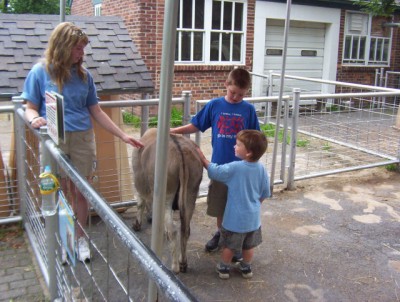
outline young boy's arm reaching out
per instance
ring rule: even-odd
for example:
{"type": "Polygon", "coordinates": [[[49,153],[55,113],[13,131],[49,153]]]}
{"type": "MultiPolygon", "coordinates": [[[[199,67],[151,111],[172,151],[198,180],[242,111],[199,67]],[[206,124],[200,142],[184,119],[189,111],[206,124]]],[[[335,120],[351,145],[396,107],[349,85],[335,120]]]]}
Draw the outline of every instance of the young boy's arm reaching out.
{"type": "Polygon", "coordinates": [[[199,155],[205,169],[207,169],[209,164],[210,164],[210,161],[208,161],[203,153],[199,147],[196,147],[196,151],[197,151],[199,155]]]}
{"type": "Polygon", "coordinates": [[[186,125],[170,129],[170,133],[175,134],[191,134],[196,132],[200,130],[192,124],[188,124],[186,125]]]}

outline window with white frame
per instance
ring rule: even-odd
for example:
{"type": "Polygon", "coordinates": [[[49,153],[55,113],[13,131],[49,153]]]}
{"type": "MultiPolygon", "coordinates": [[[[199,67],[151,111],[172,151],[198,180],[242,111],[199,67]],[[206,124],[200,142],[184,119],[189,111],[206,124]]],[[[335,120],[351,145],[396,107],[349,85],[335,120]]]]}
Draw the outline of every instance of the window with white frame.
{"type": "Polygon", "coordinates": [[[94,15],[97,16],[101,16],[101,5],[102,7],[101,3],[99,4],[95,4],[94,7],[94,15]]]}
{"type": "Polygon", "coordinates": [[[347,12],[346,17],[343,55],[343,64],[349,65],[370,66],[389,66],[391,42],[391,30],[384,30],[382,26],[380,30],[372,30],[372,19],[370,15],[357,12],[347,12]]]}
{"type": "Polygon", "coordinates": [[[245,28],[247,12],[247,3],[243,0],[180,0],[178,19],[175,59],[177,63],[188,64],[222,64],[243,63],[245,54],[245,28]]]}

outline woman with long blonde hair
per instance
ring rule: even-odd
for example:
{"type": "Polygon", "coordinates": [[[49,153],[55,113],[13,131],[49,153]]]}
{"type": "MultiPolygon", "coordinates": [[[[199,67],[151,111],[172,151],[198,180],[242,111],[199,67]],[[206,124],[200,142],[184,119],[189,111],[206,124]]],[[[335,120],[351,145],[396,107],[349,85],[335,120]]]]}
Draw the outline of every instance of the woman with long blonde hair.
{"type": "MultiPolygon", "coordinates": [[[[142,147],[141,143],[121,130],[99,106],[96,89],[93,78],[87,69],[82,66],[85,48],[89,42],[88,37],[80,28],[69,22],[62,22],[51,33],[44,56],[30,71],[25,82],[22,97],[26,102],[25,118],[35,129],[47,124],[46,119],[45,92],[56,92],[62,95],[64,99],[64,113],[65,141],[59,144],[60,149],[67,155],[82,174],[88,178],[93,174],[96,158],[95,139],[90,116],[105,129],[125,142],[135,147],[142,147]]],[[[76,228],[78,246],[77,257],[82,262],[90,259],[90,251],[83,230],[87,222],[89,210],[86,200],[70,181],[68,187],[65,178],[61,181],[64,191],[69,189],[69,193],[76,193],[71,204],[81,227],[76,228]]]]}

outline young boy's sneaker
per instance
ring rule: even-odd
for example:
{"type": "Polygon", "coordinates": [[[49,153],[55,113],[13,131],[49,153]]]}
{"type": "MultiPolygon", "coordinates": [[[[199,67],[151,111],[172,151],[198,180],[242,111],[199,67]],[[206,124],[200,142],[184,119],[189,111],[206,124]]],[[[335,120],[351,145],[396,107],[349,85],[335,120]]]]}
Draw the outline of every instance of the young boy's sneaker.
{"type": "Polygon", "coordinates": [[[216,267],[216,271],[219,275],[219,278],[224,279],[224,280],[229,279],[230,275],[229,276],[230,268],[229,266],[222,263],[218,263],[216,267]]]}
{"type": "Polygon", "coordinates": [[[219,247],[220,232],[218,231],[217,231],[210,240],[206,243],[205,248],[206,251],[211,252],[217,251],[219,247]]]}
{"type": "Polygon", "coordinates": [[[251,265],[250,264],[246,264],[243,262],[237,262],[239,263],[235,264],[235,268],[239,270],[241,272],[242,276],[242,277],[247,279],[252,278],[253,274],[252,272],[251,265]]]}

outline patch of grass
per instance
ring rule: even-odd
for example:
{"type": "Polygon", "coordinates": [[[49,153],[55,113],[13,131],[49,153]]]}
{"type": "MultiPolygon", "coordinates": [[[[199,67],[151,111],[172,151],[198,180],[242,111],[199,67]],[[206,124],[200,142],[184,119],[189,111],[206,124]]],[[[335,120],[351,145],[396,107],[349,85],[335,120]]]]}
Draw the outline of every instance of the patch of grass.
{"type": "MultiPolygon", "coordinates": [[[[183,114],[182,110],[175,107],[172,107],[171,111],[170,122],[170,126],[173,127],[177,127],[182,125],[183,114]]],[[[149,127],[157,127],[158,125],[158,116],[154,116],[149,119],[149,127]]]]}
{"type": "MultiPolygon", "coordinates": [[[[260,126],[261,131],[268,137],[273,138],[275,137],[276,126],[273,124],[265,124],[260,126]]],[[[305,147],[309,145],[309,140],[303,139],[298,139],[296,145],[298,147],[305,147]]],[[[284,133],[283,129],[280,129],[278,133],[278,141],[281,142],[283,141],[283,135],[284,133]]],[[[287,134],[287,144],[290,144],[291,139],[290,134],[287,134]]]]}
{"type": "MultiPolygon", "coordinates": [[[[276,126],[273,124],[265,124],[260,126],[261,131],[263,131],[266,136],[269,137],[274,138],[275,136],[276,126]]],[[[280,129],[278,133],[278,141],[281,142],[283,141],[283,129],[280,129]]],[[[290,138],[288,138],[288,141],[290,141],[290,138]]]]}
{"type": "Polygon", "coordinates": [[[328,110],[332,112],[340,111],[339,110],[339,106],[337,105],[332,105],[329,107],[327,107],[328,110]]]}
{"type": "Polygon", "coordinates": [[[400,165],[398,164],[388,164],[390,165],[386,165],[385,168],[388,172],[389,171],[393,172],[400,171],[400,165]]]}
{"type": "Polygon", "coordinates": [[[122,114],[123,118],[123,123],[127,125],[131,125],[135,128],[140,128],[141,124],[141,120],[140,117],[137,116],[132,114],[132,113],[125,111],[124,110],[122,114]]]}
{"type": "Polygon", "coordinates": [[[182,124],[183,116],[183,112],[182,110],[175,107],[174,106],[171,110],[171,126],[174,127],[181,126],[182,124]]]}
{"type": "Polygon", "coordinates": [[[332,147],[328,144],[330,143],[326,143],[322,146],[322,150],[326,151],[330,151],[332,147]]]}
{"type": "Polygon", "coordinates": [[[297,141],[296,146],[299,147],[305,147],[309,145],[310,143],[310,141],[308,140],[300,139],[298,140],[297,141]]]}

